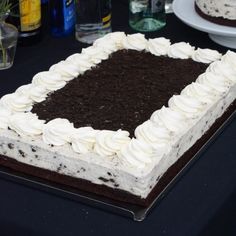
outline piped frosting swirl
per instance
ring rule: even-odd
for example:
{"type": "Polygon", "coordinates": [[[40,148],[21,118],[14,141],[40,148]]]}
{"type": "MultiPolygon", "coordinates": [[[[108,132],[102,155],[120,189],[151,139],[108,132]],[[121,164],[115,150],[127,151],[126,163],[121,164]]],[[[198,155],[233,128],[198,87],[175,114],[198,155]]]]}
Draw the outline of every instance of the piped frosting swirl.
{"type": "Polygon", "coordinates": [[[153,154],[153,149],[151,145],[141,140],[140,140],[133,138],[131,140],[126,146],[122,147],[121,151],[118,153],[119,157],[123,160],[125,166],[127,162],[127,164],[133,167],[140,168],[144,168],[146,165],[151,163],[152,162],[153,154]]]}
{"type": "Polygon", "coordinates": [[[170,40],[162,37],[159,38],[151,39],[148,40],[148,44],[147,47],[148,51],[154,55],[158,56],[162,56],[167,55],[167,54],[169,50],[170,44],[171,46],[170,40]]]}
{"type": "Polygon", "coordinates": [[[102,156],[112,156],[116,154],[126,143],[130,141],[129,134],[127,131],[118,130],[118,131],[103,130],[99,132],[98,132],[96,137],[96,141],[94,149],[95,153],[96,153],[102,156]]]}
{"type": "Polygon", "coordinates": [[[96,140],[96,136],[99,131],[95,130],[91,127],[82,127],[75,130],[71,137],[72,149],[77,153],[79,153],[84,154],[92,151],[94,147],[96,140]]]}
{"type": "Polygon", "coordinates": [[[194,52],[192,56],[192,59],[195,61],[204,63],[208,64],[215,61],[220,59],[222,55],[218,51],[209,49],[203,49],[199,48],[195,51],[194,52]]]}
{"type": "Polygon", "coordinates": [[[127,36],[124,40],[123,43],[123,47],[126,49],[130,49],[140,51],[145,50],[147,46],[147,40],[145,38],[143,34],[137,33],[136,34],[128,35],[127,36]]]}
{"type": "Polygon", "coordinates": [[[42,137],[44,142],[47,144],[58,146],[60,146],[68,143],[71,141],[71,137],[74,132],[74,127],[72,123],[71,123],[66,119],[57,118],[50,121],[46,124],[45,124],[43,128],[43,132],[42,137]]]}
{"type": "Polygon", "coordinates": [[[168,52],[168,56],[172,58],[186,59],[191,58],[194,52],[194,47],[193,47],[188,43],[183,42],[179,42],[179,43],[172,44],[169,48],[168,52]]]}
{"type": "Polygon", "coordinates": [[[45,122],[44,120],[39,120],[36,114],[30,113],[17,113],[15,114],[14,114],[10,117],[9,126],[12,130],[16,131],[19,135],[23,137],[25,136],[29,136],[32,138],[33,138],[42,134],[43,126],[45,122]]]}

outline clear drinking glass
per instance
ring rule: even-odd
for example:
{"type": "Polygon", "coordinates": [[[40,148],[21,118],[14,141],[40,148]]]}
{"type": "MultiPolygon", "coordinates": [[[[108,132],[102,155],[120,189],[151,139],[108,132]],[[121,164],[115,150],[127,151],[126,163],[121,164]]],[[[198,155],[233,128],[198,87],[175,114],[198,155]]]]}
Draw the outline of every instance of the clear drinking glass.
{"type": "Polygon", "coordinates": [[[0,17],[0,70],[2,70],[10,68],[13,64],[15,53],[18,35],[18,31],[15,26],[12,25],[5,22],[5,18],[7,17],[0,17]]]}
{"type": "Polygon", "coordinates": [[[129,0],[129,24],[134,30],[142,32],[149,32],[158,30],[164,26],[165,26],[166,22],[165,11],[165,0],[129,0]]]}
{"type": "Polygon", "coordinates": [[[75,30],[76,32],[76,38],[78,41],[90,44],[94,42],[97,39],[101,37],[110,32],[111,32],[111,0],[79,0],[76,4],[76,13],[77,17],[75,30]]]}

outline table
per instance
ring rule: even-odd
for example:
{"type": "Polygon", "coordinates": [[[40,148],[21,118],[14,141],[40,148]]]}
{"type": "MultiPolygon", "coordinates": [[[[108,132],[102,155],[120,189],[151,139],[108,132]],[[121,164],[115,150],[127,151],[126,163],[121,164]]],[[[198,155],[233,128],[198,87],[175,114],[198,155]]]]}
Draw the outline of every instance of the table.
{"type": "MultiPolygon", "coordinates": [[[[202,153],[200,158],[169,192],[161,202],[153,210],[145,221],[137,223],[128,218],[117,215],[65,198],[16,183],[0,178],[0,235],[75,235],[182,235],[236,235],[236,150],[235,146],[236,140],[236,119],[233,119],[213,143],[202,153]]],[[[19,86],[30,82],[34,74],[40,71],[47,70],[53,64],[76,52],[80,52],[82,47],[88,46],[76,41],[74,35],[62,38],[53,38],[47,32],[47,25],[43,39],[39,44],[29,47],[22,48],[18,47],[14,65],[10,70],[0,71],[0,96],[12,92],[19,86]]],[[[156,33],[148,33],[146,37],[154,37],[163,36],[171,39],[171,43],[182,41],[186,41],[197,47],[217,49],[221,52],[226,52],[227,48],[222,47],[212,42],[206,34],[188,27],[178,20],[173,14],[168,14],[166,27],[156,33]]],[[[128,24],[128,4],[126,0],[112,0],[113,9],[112,24],[114,31],[124,31],[128,33],[133,33],[128,24]]]]}

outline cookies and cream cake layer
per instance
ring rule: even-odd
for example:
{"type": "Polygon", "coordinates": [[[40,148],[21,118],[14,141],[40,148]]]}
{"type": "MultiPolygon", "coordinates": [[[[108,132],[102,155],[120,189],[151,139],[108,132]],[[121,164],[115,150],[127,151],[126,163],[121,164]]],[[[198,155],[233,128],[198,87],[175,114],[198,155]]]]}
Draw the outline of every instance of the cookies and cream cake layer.
{"type": "Polygon", "coordinates": [[[236,0],[195,0],[195,8],[197,13],[202,17],[209,21],[213,22],[217,24],[228,26],[236,27],[236,0]]]}
{"type": "Polygon", "coordinates": [[[236,1],[234,0],[196,0],[196,4],[202,12],[213,17],[220,17],[231,20],[236,20],[236,1]]]}
{"type": "Polygon", "coordinates": [[[17,89],[14,93],[3,96],[0,101],[0,154],[4,155],[26,164],[57,172],[61,174],[89,181],[94,184],[103,185],[116,189],[123,190],[142,199],[146,198],[169,167],[175,163],[209,128],[225,111],[236,98],[236,54],[229,51],[223,56],[216,51],[208,49],[196,49],[187,43],[183,42],[172,44],[166,38],[146,39],[142,34],[126,35],[120,31],[108,35],[96,41],[93,46],[83,49],[81,53],[77,53],[54,65],[47,71],[41,72],[35,75],[31,84],[25,85],[17,89]],[[56,91],[60,93],[60,89],[66,87],[69,83],[97,67],[105,60],[109,61],[109,57],[113,53],[124,49],[150,53],[158,57],[162,56],[179,60],[192,60],[202,63],[207,64],[205,72],[194,78],[190,84],[186,84],[180,93],[172,96],[165,106],[153,111],[149,118],[133,130],[134,136],[124,129],[112,130],[102,130],[89,127],[75,127],[70,120],[59,117],[47,121],[38,118],[37,114],[31,112],[35,104],[49,100],[51,95],[56,91]]]}

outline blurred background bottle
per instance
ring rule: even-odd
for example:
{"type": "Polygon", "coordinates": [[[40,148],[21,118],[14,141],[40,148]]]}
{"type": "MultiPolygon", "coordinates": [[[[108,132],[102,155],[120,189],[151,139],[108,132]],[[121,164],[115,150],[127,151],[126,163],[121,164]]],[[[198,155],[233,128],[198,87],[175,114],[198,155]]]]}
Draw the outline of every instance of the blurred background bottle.
{"type": "Polygon", "coordinates": [[[110,32],[111,32],[111,0],[78,0],[76,4],[76,15],[77,13],[76,22],[76,28],[75,26],[76,34],[76,39],[81,42],[91,44],[97,39],[110,32]]]}
{"type": "Polygon", "coordinates": [[[165,11],[165,0],[129,0],[129,24],[134,30],[142,32],[149,32],[158,30],[164,26],[165,26],[166,22],[165,11]]]}
{"type": "Polygon", "coordinates": [[[165,0],[165,12],[168,13],[173,13],[172,5],[173,1],[173,0],[165,0]]]}
{"type": "Polygon", "coordinates": [[[75,23],[75,1],[73,0],[49,0],[50,24],[51,31],[52,35],[58,37],[70,34],[74,31],[75,23]]]}
{"type": "Polygon", "coordinates": [[[15,25],[19,32],[18,40],[18,44],[24,46],[32,45],[40,41],[41,39],[41,1],[39,0],[10,0],[10,3],[15,6],[12,10],[12,14],[8,17],[7,21],[15,25]]]}

